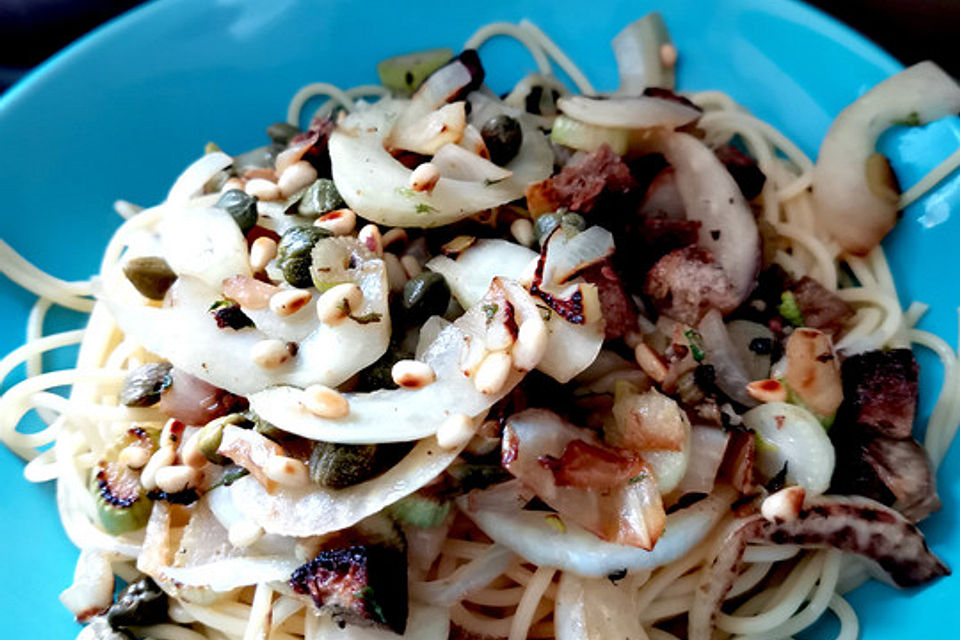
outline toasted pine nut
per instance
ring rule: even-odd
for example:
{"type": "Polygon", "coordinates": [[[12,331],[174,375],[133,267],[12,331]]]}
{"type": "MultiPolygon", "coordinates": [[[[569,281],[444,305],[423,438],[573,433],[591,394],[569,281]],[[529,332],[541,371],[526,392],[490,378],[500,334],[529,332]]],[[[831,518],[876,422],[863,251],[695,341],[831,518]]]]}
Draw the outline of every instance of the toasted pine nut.
{"type": "Polygon", "coordinates": [[[152,455],[146,465],[141,472],[140,479],[141,486],[148,491],[157,488],[156,478],[156,474],[159,469],[164,468],[174,463],[176,459],[176,450],[171,446],[166,446],[159,449],[152,455]]]}
{"type": "Polygon", "coordinates": [[[675,46],[669,43],[665,43],[660,46],[659,52],[660,60],[665,67],[672,67],[676,65],[678,58],[678,52],[675,46]]]}
{"type": "Polygon", "coordinates": [[[226,180],[221,189],[221,194],[231,190],[245,190],[245,181],[241,178],[236,177],[232,177],[226,180]]]}
{"type": "Polygon", "coordinates": [[[277,184],[268,180],[261,178],[254,178],[246,182],[245,190],[249,195],[253,196],[262,201],[269,201],[279,199],[281,195],[280,189],[277,184]]]}
{"type": "Polygon", "coordinates": [[[258,541],[266,532],[255,521],[243,519],[230,526],[228,530],[228,540],[233,547],[242,548],[248,547],[258,541]]]}
{"type": "Polygon", "coordinates": [[[413,255],[405,255],[399,259],[407,277],[411,279],[421,274],[423,270],[419,261],[413,255]]]}
{"type": "Polygon", "coordinates": [[[274,369],[282,365],[295,355],[296,351],[295,343],[289,343],[274,339],[266,339],[258,342],[251,349],[251,358],[254,363],[265,369],[274,369]]]}
{"type": "Polygon", "coordinates": [[[509,353],[502,351],[488,353],[478,368],[474,376],[474,386],[480,392],[486,394],[496,394],[504,387],[512,366],[512,359],[509,353]]]}
{"type": "Polygon", "coordinates": [[[359,230],[357,239],[371,251],[378,256],[383,255],[383,246],[381,233],[378,227],[374,224],[367,224],[359,230]]]}
{"type": "Polygon", "coordinates": [[[339,236],[346,235],[353,232],[356,224],[356,215],[350,208],[343,208],[332,211],[317,218],[314,222],[314,226],[325,229],[335,236],[339,236]]]}
{"type": "Polygon", "coordinates": [[[402,260],[393,253],[389,252],[384,252],[383,259],[389,287],[391,293],[401,293],[408,279],[408,275],[402,264],[402,260]]]}
{"type": "Polygon", "coordinates": [[[409,185],[412,190],[419,192],[430,192],[433,190],[440,178],[440,174],[438,168],[433,163],[425,162],[416,167],[410,175],[409,181],[409,185]]]}
{"type": "Polygon", "coordinates": [[[534,237],[533,226],[529,219],[523,218],[518,218],[511,224],[510,229],[511,234],[521,246],[529,247],[533,245],[534,237]]]}
{"type": "Polygon", "coordinates": [[[142,469],[147,463],[151,456],[148,450],[142,447],[135,445],[130,445],[121,450],[118,456],[118,461],[127,467],[135,470],[142,469]]]}
{"type": "Polygon", "coordinates": [[[408,236],[404,228],[397,227],[392,228],[382,235],[382,245],[385,249],[396,242],[406,244],[408,236]]]}
{"type": "Polygon", "coordinates": [[[761,504],[761,513],[766,520],[774,522],[788,522],[796,519],[802,507],[805,496],[805,489],[800,486],[789,486],[767,497],[761,504]]]}
{"type": "Polygon", "coordinates": [[[174,418],[169,418],[163,426],[159,439],[159,447],[171,446],[176,449],[180,444],[186,425],[182,422],[174,418]]]}
{"type": "Polygon", "coordinates": [[[282,486],[293,487],[300,487],[307,486],[310,482],[309,472],[306,465],[301,461],[290,457],[279,455],[272,455],[266,461],[263,467],[264,474],[270,479],[282,486]]]}
{"type": "Polygon", "coordinates": [[[392,379],[398,386],[413,389],[421,388],[430,384],[436,380],[436,375],[432,367],[428,364],[421,361],[408,359],[396,362],[392,368],[392,379]]]}
{"type": "Polygon", "coordinates": [[[282,197],[287,198],[313,183],[317,178],[317,171],[310,163],[301,160],[284,169],[280,175],[277,184],[280,190],[282,197]]]}
{"type": "Polygon", "coordinates": [[[749,382],[746,386],[747,393],[753,398],[763,403],[778,402],[786,402],[788,395],[786,387],[778,381],[773,379],[766,379],[749,382]]]}
{"type": "Polygon", "coordinates": [[[634,350],[635,359],[637,363],[646,374],[657,383],[662,383],[666,377],[668,372],[666,366],[663,362],[660,357],[650,346],[642,342],[637,344],[634,350]]]}
{"type": "Polygon", "coordinates": [[[311,300],[311,296],[310,292],[302,289],[290,289],[280,291],[270,297],[269,306],[272,312],[278,316],[285,317],[292,315],[301,309],[311,300]]]}
{"type": "Polygon", "coordinates": [[[495,319],[487,328],[485,339],[485,347],[490,351],[502,351],[510,348],[515,343],[515,337],[507,326],[502,322],[495,319]]]}
{"type": "Polygon", "coordinates": [[[345,417],[349,414],[349,402],[341,393],[324,385],[311,385],[302,391],[301,403],[308,411],[319,417],[329,419],[337,419],[345,417]]]}
{"type": "Polygon", "coordinates": [[[184,490],[192,486],[196,486],[199,476],[198,470],[192,467],[184,465],[173,465],[160,468],[156,471],[155,480],[158,489],[166,493],[176,493],[184,490]]]}
{"type": "Polygon", "coordinates": [[[475,430],[473,421],[468,415],[462,414],[453,414],[446,419],[439,426],[436,435],[440,447],[447,449],[456,449],[466,444],[473,436],[475,430]]]}
{"type": "Polygon", "coordinates": [[[317,301],[317,314],[320,320],[328,325],[335,326],[339,324],[351,314],[359,310],[363,302],[363,291],[356,283],[344,283],[335,286],[323,293],[317,301]]]}
{"type": "Polygon", "coordinates": [[[274,239],[262,235],[254,240],[250,248],[250,255],[249,259],[251,268],[255,272],[261,272],[267,265],[272,260],[276,257],[278,245],[274,239]]]}
{"type": "Polygon", "coordinates": [[[529,371],[535,368],[544,355],[549,341],[549,332],[541,318],[528,318],[520,325],[517,338],[512,351],[513,365],[521,371],[529,371]]]}

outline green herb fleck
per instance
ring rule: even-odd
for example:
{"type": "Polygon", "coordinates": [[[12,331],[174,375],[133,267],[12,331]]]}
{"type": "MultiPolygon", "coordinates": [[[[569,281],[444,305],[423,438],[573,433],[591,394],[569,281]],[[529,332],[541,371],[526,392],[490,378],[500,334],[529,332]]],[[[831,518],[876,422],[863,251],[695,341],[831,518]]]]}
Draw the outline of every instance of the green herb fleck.
{"type": "Polygon", "coordinates": [[[901,120],[896,123],[897,124],[910,127],[916,127],[921,126],[922,123],[917,112],[915,111],[909,114],[905,119],[901,120]]]}
{"type": "Polygon", "coordinates": [[[702,362],[705,356],[705,352],[703,346],[702,337],[700,333],[693,329],[683,332],[688,341],[693,359],[697,362],[702,362]]]}
{"type": "Polygon", "coordinates": [[[789,291],[784,291],[781,296],[781,303],[778,308],[778,313],[793,326],[798,327],[804,326],[804,319],[793,293],[789,291]]]}
{"type": "Polygon", "coordinates": [[[540,311],[541,316],[544,322],[548,322],[551,318],[552,314],[552,310],[548,307],[541,305],[537,305],[537,307],[540,311]]]}
{"type": "Polygon", "coordinates": [[[498,305],[494,303],[489,303],[482,306],[483,313],[484,312],[487,324],[492,322],[499,309],[498,305]]]}
{"type": "Polygon", "coordinates": [[[499,183],[507,179],[510,176],[506,176],[498,179],[490,179],[488,178],[483,180],[482,184],[485,186],[491,186],[499,183]]]}
{"type": "Polygon", "coordinates": [[[225,298],[221,298],[212,303],[208,309],[208,311],[215,311],[222,308],[227,307],[233,306],[237,303],[229,299],[225,298]]]}
{"type": "Polygon", "coordinates": [[[647,478],[647,473],[641,473],[638,475],[633,477],[628,480],[629,484],[635,484],[641,482],[647,478]]]}
{"type": "Polygon", "coordinates": [[[375,322],[379,322],[382,318],[382,314],[374,312],[369,313],[361,316],[349,315],[348,317],[359,324],[363,325],[368,324],[375,322]]]}
{"type": "Polygon", "coordinates": [[[416,196],[416,192],[411,189],[412,188],[406,187],[397,187],[395,191],[399,195],[406,197],[412,197],[416,196]]]}
{"type": "Polygon", "coordinates": [[[419,214],[423,214],[435,212],[436,208],[424,203],[418,203],[415,207],[415,212],[419,214]]]}
{"type": "Polygon", "coordinates": [[[212,142],[207,142],[204,148],[204,154],[208,154],[216,152],[222,152],[222,150],[216,143],[212,142]]]}
{"type": "Polygon", "coordinates": [[[353,593],[355,597],[363,602],[374,620],[382,624],[386,624],[386,618],[379,604],[375,598],[375,593],[371,587],[367,586],[358,591],[353,593]]]}

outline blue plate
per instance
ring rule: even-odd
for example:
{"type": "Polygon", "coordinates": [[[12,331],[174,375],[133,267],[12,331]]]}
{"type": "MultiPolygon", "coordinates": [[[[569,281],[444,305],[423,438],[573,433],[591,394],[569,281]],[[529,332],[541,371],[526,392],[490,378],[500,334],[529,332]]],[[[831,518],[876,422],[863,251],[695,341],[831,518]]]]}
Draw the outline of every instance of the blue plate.
{"type": "MultiPolygon", "coordinates": [[[[158,202],[181,169],[212,139],[233,154],[264,143],[264,126],[284,118],[288,99],[302,83],[321,80],[349,86],[375,81],[375,62],[391,54],[437,46],[459,47],[478,25],[495,20],[533,19],[577,61],[600,90],[615,87],[616,74],[609,42],[624,24],[655,8],[661,9],[681,53],[680,86],[684,89],[723,89],[814,154],[834,114],[868,88],[901,68],[897,61],[851,30],[804,5],[787,0],[649,1],[583,3],[565,0],[522,7],[512,0],[487,0],[483,3],[349,1],[165,0],[146,5],[91,34],[52,59],[0,99],[0,173],[3,183],[0,236],[38,266],[64,278],[81,278],[92,272],[118,219],[110,208],[116,197],[146,204],[158,202]]],[[[59,528],[52,486],[28,485],[22,478],[22,463],[6,450],[0,451],[0,514],[3,561],[0,567],[0,612],[6,638],[72,638],[78,629],[56,596],[70,582],[76,552],[59,528]]],[[[956,343],[958,290],[947,261],[960,237],[960,180],[955,180],[912,207],[886,245],[905,305],[916,298],[933,304],[922,325],[956,343]]],[[[852,596],[866,640],[952,637],[951,624],[960,621],[960,581],[949,577],[927,588],[900,593],[881,585],[867,585],[852,596]]],[[[951,122],[887,135],[882,141],[906,187],[956,147],[960,128],[951,122]]],[[[954,455],[939,474],[944,508],[923,524],[932,548],[953,567],[960,567],[960,529],[957,525],[960,483],[948,473],[958,468],[954,455]]],[[[20,344],[32,297],[0,278],[0,353],[20,344]]],[[[483,53],[492,87],[502,91],[534,67],[531,60],[515,46],[497,42],[483,53]]],[[[939,369],[932,358],[923,358],[922,411],[925,418],[939,389],[939,369]]],[[[47,324],[50,331],[77,323],[69,314],[55,314],[47,324]]]]}

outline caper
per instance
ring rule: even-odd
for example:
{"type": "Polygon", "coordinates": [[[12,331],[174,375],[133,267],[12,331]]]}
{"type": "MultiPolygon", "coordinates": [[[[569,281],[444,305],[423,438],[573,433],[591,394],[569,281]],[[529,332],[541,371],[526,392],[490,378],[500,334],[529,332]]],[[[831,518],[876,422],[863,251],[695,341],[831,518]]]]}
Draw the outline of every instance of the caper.
{"type": "Polygon", "coordinates": [[[450,301],[450,290],[442,274],[427,271],[420,274],[408,281],[405,285],[403,291],[403,304],[406,314],[408,324],[420,324],[432,315],[442,315],[446,310],[450,301]]]}
{"type": "Polygon", "coordinates": [[[299,128],[286,122],[277,122],[267,127],[266,133],[275,144],[288,145],[292,139],[302,132],[299,128]]]}
{"type": "Polygon", "coordinates": [[[331,236],[329,232],[321,228],[310,226],[296,226],[290,228],[284,233],[278,246],[277,263],[283,274],[285,280],[293,286],[303,288],[312,286],[312,278],[310,273],[311,257],[311,250],[320,239],[331,236]]]}
{"type": "Polygon", "coordinates": [[[172,365],[166,362],[144,364],[130,372],[125,379],[120,395],[121,404],[130,407],[149,407],[159,402],[161,395],[172,383],[171,371],[172,365]]]}
{"type": "Polygon", "coordinates": [[[221,419],[217,419],[210,422],[201,429],[197,437],[197,448],[203,454],[206,459],[215,464],[222,465],[229,463],[229,459],[217,452],[221,444],[224,426],[225,422],[221,419]]]}
{"type": "Polygon", "coordinates": [[[233,167],[234,171],[237,175],[242,176],[249,170],[255,169],[274,168],[277,155],[283,150],[285,145],[275,144],[271,144],[234,156],[233,161],[233,167]]]}
{"type": "Polygon", "coordinates": [[[128,260],[123,269],[124,274],[141,295],[152,300],[162,300],[167,291],[177,278],[176,274],[162,257],[139,257],[128,260]]]}
{"type": "Polygon", "coordinates": [[[536,218],[534,225],[534,235],[540,245],[542,245],[557,226],[560,225],[562,216],[558,213],[543,214],[536,218]]]}
{"type": "Polygon", "coordinates": [[[215,205],[229,213],[239,227],[244,236],[256,225],[258,219],[257,204],[256,198],[239,189],[232,189],[222,194],[215,205]]]}
{"type": "Polygon", "coordinates": [[[298,211],[300,215],[316,217],[344,206],[344,202],[333,181],[325,178],[320,178],[308,187],[304,192],[300,200],[298,211]]]}
{"type": "Polygon", "coordinates": [[[143,626],[161,623],[167,620],[168,605],[167,596],[149,576],[129,584],[119,595],[116,602],[109,608],[106,614],[106,618],[111,627],[143,626]]]}
{"type": "Polygon", "coordinates": [[[560,223],[563,231],[569,238],[585,230],[587,225],[584,217],[576,213],[566,213],[561,216],[560,223]]]}
{"type": "Polygon", "coordinates": [[[498,165],[504,166],[517,155],[522,143],[523,134],[519,123],[516,119],[505,114],[499,114],[486,121],[481,130],[481,135],[489,153],[491,161],[498,165]]]}
{"type": "Polygon", "coordinates": [[[380,467],[377,463],[377,445],[351,445],[318,441],[314,443],[308,465],[310,476],[313,482],[321,486],[338,489],[358,484],[378,473],[380,467]]]}

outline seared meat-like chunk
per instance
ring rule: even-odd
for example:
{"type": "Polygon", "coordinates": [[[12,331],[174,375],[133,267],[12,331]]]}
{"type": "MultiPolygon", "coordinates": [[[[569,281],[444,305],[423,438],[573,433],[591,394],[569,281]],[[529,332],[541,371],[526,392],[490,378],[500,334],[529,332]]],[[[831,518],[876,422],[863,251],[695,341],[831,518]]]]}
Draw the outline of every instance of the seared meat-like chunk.
{"type": "Polygon", "coordinates": [[[332,612],[335,617],[352,623],[384,625],[400,635],[405,632],[408,610],[406,554],[404,550],[380,544],[361,544],[342,548],[323,550],[313,559],[295,570],[290,579],[290,585],[297,593],[309,594],[319,609],[332,612]]]}
{"type": "Polygon", "coordinates": [[[760,194],[766,181],[766,176],[759,168],[755,160],[732,145],[723,145],[715,150],[715,154],[724,165],[736,182],[746,200],[752,200],[760,194]]]}
{"type": "Polygon", "coordinates": [[[909,438],[911,434],[918,402],[918,365],[910,349],[895,349],[887,351],[871,351],[849,357],[844,362],[841,369],[844,391],[844,402],[839,409],[837,421],[851,425],[858,424],[881,435],[897,439],[909,438]]]}
{"type": "Polygon", "coordinates": [[[738,299],[732,285],[720,266],[715,263],[710,252],[694,246],[673,251],[662,258],[649,270],[644,287],[644,292],[660,312],[675,320],[690,325],[696,325],[705,312],[712,307],[725,314],[737,307],[738,299]]]}
{"type": "Polygon", "coordinates": [[[589,267],[579,274],[588,282],[597,286],[601,310],[605,324],[605,338],[609,339],[621,337],[630,330],[635,330],[637,326],[637,317],[634,302],[627,294],[619,277],[609,260],[589,267]]]}
{"type": "Polygon", "coordinates": [[[805,326],[817,328],[834,335],[854,314],[854,310],[848,303],[813,279],[805,276],[789,287],[803,316],[805,326]]]}
{"type": "Polygon", "coordinates": [[[635,187],[636,183],[627,164],[605,144],[589,154],[579,163],[567,166],[556,175],[539,182],[531,184],[526,191],[527,202],[530,212],[534,215],[555,211],[561,207],[580,212],[590,212],[603,192],[624,193],[635,187]]]}

